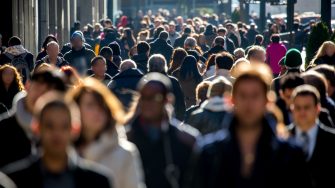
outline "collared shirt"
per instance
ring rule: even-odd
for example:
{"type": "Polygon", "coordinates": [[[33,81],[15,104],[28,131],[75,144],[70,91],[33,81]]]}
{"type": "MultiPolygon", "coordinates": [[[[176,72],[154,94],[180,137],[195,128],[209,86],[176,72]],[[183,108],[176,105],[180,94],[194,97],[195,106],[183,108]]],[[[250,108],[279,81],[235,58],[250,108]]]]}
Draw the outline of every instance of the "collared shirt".
{"type": "MultiPolygon", "coordinates": [[[[307,158],[305,159],[310,160],[311,157],[314,151],[316,143],[318,130],[319,121],[317,120],[314,126],[307,131],[308,141],[308,143],[307,158]]],[[[296,132],[295,139],[297,143],[299,146],[303,146],[304,144],[303,131],[298,127],[300,126],[296,126],[296,132]]]]}

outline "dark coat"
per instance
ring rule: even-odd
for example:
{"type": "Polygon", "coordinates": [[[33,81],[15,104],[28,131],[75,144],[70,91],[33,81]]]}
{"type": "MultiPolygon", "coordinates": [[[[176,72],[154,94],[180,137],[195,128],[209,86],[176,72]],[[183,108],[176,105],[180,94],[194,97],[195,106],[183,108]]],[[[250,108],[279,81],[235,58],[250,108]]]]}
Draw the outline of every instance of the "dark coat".
{"type": "Polygon", "coordinates": [[[259,35],[259,31],[258,31],[254,29],[249,29],[247,33],[246,32],[246,36],[249,42],[252,43],[255,41],[255,38],[258,33],[259,35]]]}
{"type": "Polygon", "coordinates": [[[12,115],[1,121],[0,122],[0,146],[1,150],[0,161],[0,168],[1,168],[9,164],[21,159],[25,158],[31,154],[31,142],[30,140],[23,129],[19,124],[15,116],[15,114],[12,114],[12,115]]]}
{"type": "MultiPolygon", "coordinates": [[[[71,43],[66,43],[62,48],[60,53],[64,55],[68,52],[71,51],[72,47],[71,48],[71,43]]],[[[84,43],[84,46],[88,49],[89,49],[93,50],[92,46],[88,45],[90,44],[84,43]]]]}
{"type": "MultiPolygon", "coordinates": [[[[109,74],[105,73],[105,75],[104,80],[101,81],[103,84],[107,86],[110,82],[112,79],[112,78],[109,74]]],[[[94,78],[95,76],[93,73],[90,77],[94,78]]]]}
{"type": "Polygon", "coordinates": [[[137,69],[129,69],[124,71],[117,74],[108,85],[108,87],[118,98],[127,110],[129,108],[135,94],[137,90],[137,85],[140,80],[143,76],[143,74],[137,69]]]}
{"type": "Polygon", "coordinates": [[[180,187],[182,181],[192,153],[192,149],[195,142],[195,137],[196,135],[193,129],[186,125],[181,125],[170,122],[168,130],[164,132],[157,128],[158,138],[154,139],[150,137],[150,132],[149,127],[142,122],[140,118],[136,118],[133,123],[130,124],[130,129],[127,133],[128,140],[136,145],[139,151],[142,161],[145,178],[145,181],[147,188],[170,188],[172,187],[166,177],[166,168],[170,163],[167,158],[171,156],[172,162],[176,167],[180,175],[177,181],[180,187]]]}
{"type": "Polygon", "coordinates": [[[150,43],[151,50],[150,52],[151,56],[153,54],[161,54],[165,57],[166,61],[166,62],[170,62],[171,57],[173,52],[173,47],[169,44],[165,40],[157,38],[154,42],[150,43]]]}
{"type": "Polygon", "coordinates": [[[225,42],[226,44],[227,49],[226,49],[229,53],[233,55],[236,48],[235,44],[234,44],[233,40],[229,39],[231,38],[226,38],[225,42]]]}
{"type": "Polygon", "coordinates": [[[87,70],[91,67],[91,60],[95,57],[95,53],[91,50],[86,48],[87,47],[83,47],[81,50],[77,51],[76,51],[73,49],[64,55],[64,59],[69,62],[69,64],[77,70],[80,75],[85,75],[87,70]]]}
{"type": "Polygon", "coordinates": [[[148,63],[148,56],[145,54],[140,54],[133,56],[132,59],[137,64],[137,68],[143,73],[146,74],[148,71],[147,65],[148,63]]]}
{"type": "Polygon", "coordinates": [[[292,73],[300,73],[300,70],[298,69],[289,69],[291,70],[287,70],[286,73],[278,77],[273,79],[272,81],[271,88],[274,92],[275,90],[276,95],[279,96],[280,96],[279,92],[280,88],[280,79],[286,76],[287,74],[292,73]]]}
{"type": "Polygon", "coordinates": [[[4,104],[5,105],[7,109],[11,109],[12,107],[13,100],[15,96],[18,92],[20,92],[19,88],[14,86],[10,86],[8,90],[7,91],[4,87],[0,86],[0,103],[4,104]]]}
{"type": "MultiPolygon", "coordinates": [[[[42,188],[44,187],[43,182],[44,174],[41,167],[41,159],[37,157],[29,157],[25,159],[17,162],[7,167],[4,171],[14,182],[17,186],[17,188],[28,188],[26,187],[42,188]]],[[[86,161],[82,159],[76,159],[76,161],[68,167],[70,172],[73,176],[74,182],[76,188],[90,188],[94,187],[105,188],[111,188],[111,181],[105,174],[108,174],[101,169],[101,167],[96,165],[91,162],[86,161]]]]}
{"type": "Polygon", "coordinates": [[[168,76],[172,84],[174,97],[175,97],[175,101],[174,105],[175,115],[176,118],[181,121],[184,119],[184,115],[186,110],[184,96],[183,92],[178,80],[174,77],[170,76],[168,76]]]}
{"type": "MultiPolygon", "coordinates": [[[[46,51],[47,50],[42,50],[38,55],[36,58],[36,61],[38,61],[42,59],[43,58],[48,55],[46,51]]],[[[63,57],[63,54],[61,53],[59,53],[58,56],[63,57]]]]}
{"type": "Polygon", "coordinates": [[[206,52],[204,53],[203,58],[204,56],[207,60],[212,54],[214,54],[220,53],[226,51],[223,46],[216,45],[218,46],[215,46],[206,52]]]}
{"type": "Polygon", "coordinates": [[[314,63],[314,64],[318,65],[325,64],[333,66],[335,66],[335,55],[331,57],[330,57],[326,55],[321,57],[320,57],[315,60],[314,63]]]}
{"type": "MultiPolygon", "coordinates": [[[[321,123],[318,126],[318,130],[315,147],[313,153],[311,157],[307,163],[308,167],[308,171],[312,179],[313,186],[314,188],[335,187],[335,183],[333,179],[333,174],[331,173],[334,168],[335,170],[335,160],[334,162],[335,154],[335,150],[332,149],[335,142],[335,130],[331,128],[327,127],[321,123]]],[[[295,125],[291,124],[289,128],[291,135],[292,136],[288,139],[292,142],[294,142],[294,137],[296,132],[295,129],[295,125]]]]}
{"type": "Polygon", "coordinates": [[[306,171],[307,167],[304,159],[303,152],[298,148],[286,142],[281,141],[275,137],[275,133],[270,124],[264,118],[262,125],[262,131],[257,146],[254,167],[250,178],[244,178],[241,174],[241,155],[235,129],[237,124],[236,120],[234,117],[231,122],[227,124],[229,128],[207,135],[202,139],[200,138],[198,142],[201,148],[199,155],[196,157],[195,168],[191,169],[195,175],[190,180],[192,182],[189,187],[204,188],[220,187],[239,188],[247,187],[254,188],[266,188],[270,187],[274,188],[291,187],[310,187],[310,180],[306,171]]]}
{"type": "Polygon", "coordinates": [[[113,77],[117,74],[119,73],[118,66],[113,62],[107,59],[106,58],[107,69],[106,73],[112,77],[113,77]]]}
{"type": "Polygon", "coordinates": [[[183,48],[184,47],[184,43],[186,39],[189,35],[187,34],[183,34],[183,35],[175,40],[173,48],[179,48],[177,47],[183,48]]]}
{"type": "MultiPolygon", "coordinates": [[[[68,63],[62,56],[58,56],[57,59],[57,64],[56,64],[58,68],[62,68],[61,67],[69,65],[69,61],[68,63]]],[[[35,69],[39,66],[44,63],[48,63],[48,64],[50,63],[48,57],[48,55],[47,55],[40,60],[35,63],[35,68],[33,69],[35,69]]]]}

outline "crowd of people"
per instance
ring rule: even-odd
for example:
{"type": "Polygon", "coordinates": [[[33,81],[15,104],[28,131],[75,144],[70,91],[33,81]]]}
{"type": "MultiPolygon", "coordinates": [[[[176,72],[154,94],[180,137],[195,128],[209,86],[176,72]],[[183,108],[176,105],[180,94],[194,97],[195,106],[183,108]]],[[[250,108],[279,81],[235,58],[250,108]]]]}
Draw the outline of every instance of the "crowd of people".
{"type": "MultiPolygon", "coordinates": [[[[331,172],[335,167],[335,151],[331,145],[335,140],[335,44],[331,41],[324,42],[311,62],[304,62],[301,55],[304,40],[295,40],[294,44],[282,43],[280,33],[285,27],[279,23],[271,23],[267,32],[259,32],[255,23],[233,22],[229,20],[218,20],[213,17],[196,17],[185,20],[180,16],[172,16],[163,11],[154,15],[141,13],[131,23],[125,15],[115,24],[109,19],[82,27],[77,21],[70,33],[70,42],[61,46],[56,37],[50,34],[46,37],[36,58],[27,50],[19,37],[11,36],[7,47],[1,45],[0,65],[0,187],[21,187],[50,188],[54,187],[149,188],[194,188],[230,187],[234,188],[255,187],[302,187],[321,188],[335,186],[331,172]]],[[[295,21],[295,30],[299,32],[299,20],[295,21]]]]}

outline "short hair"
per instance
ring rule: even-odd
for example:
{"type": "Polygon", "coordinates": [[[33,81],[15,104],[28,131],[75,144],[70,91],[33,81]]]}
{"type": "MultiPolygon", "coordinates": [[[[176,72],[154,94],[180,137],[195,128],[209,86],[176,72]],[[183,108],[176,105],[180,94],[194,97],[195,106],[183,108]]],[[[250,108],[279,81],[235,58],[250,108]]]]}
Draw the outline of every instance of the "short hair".
{"type": "Polygon", "coordinates": [[[236,48],[234,51],[234,56],[236,56],[240,55],[244,57],[245,55],[245,50],[242,48],[236,48]]]}
{"type": "Polygon", "coordinates": [[[246,57],[249,61],[251,57],[252,57],[259,52],[261,52],[266,53],[264,48],[260,46],[256,45],[253,46],[248,50],[247,57],[246,57]]]}
{"type": "Polygon", "coordinates": [[[192,31],[191,28],[187,27],[185,27],[183,33],[186,34],[191,34],[192,31]]]}
{"type": "Polygon", "coordinates": [[[264,38],[263,35],[259,34],[258,33],[255,37],[255,43],[259,43],[263,42],[264,38]]]}
{"type": "Polygon", "coordinates": [[[214,80],[213,80],[208,89],[207,96],[208,98],[217,97],[215,96],[222,97],[227,92],[229,92],[230,93],[232,89],[232,84],[224,77],[219,77],[214,80]]]}
{"type": "Polygon", "coordinates": [[[62,91],[62,92],[66,90],[65,81],[65,74],[64,76],[63,72],[58,71],[58,69],[54,68],[49,68],[47,69],[46,69],[34,71],[31,80],[33,82],[44,83],[48,85],[48,87],[58,91],[62,91]]]}
{"type": "Polygon", "coordinates": [[[105,57],[103,58],[110,59],[113,55],[113,51],[110,47],[106,46],[104,47],[100,50],[99,55],[105,57]]]}
{"type": "Polygon", "coordinates": [[[314,100],[315,104],[316,105],[320,103],[320,94],[319,92],[314,86],[305,84],[305,85],[298,86],[293,92],[291,96],[292,101],[293,101],[299,96],[312,96],[314,100]]]}
{"type": "Polygon", "coordinates": [[[132,68],[136,69],[137,67],[136,63],[132,60],[131,59],[127,59],[123,61],[121,62],[123,63],[121,63],[119,68],[121,72],[122,72],[129,69],[134,69],[132,68]]]}
{"type": "Polygon", "coordinates": [[[98,62],[99,60],[103,61],[106,66],[106,59],[102,56],[99,55],[99,56],[94,57],[91,61],[91,66],[95,66],[98,62]]]}
{"type": "Polygon", "coordinates": [[[217,36],[214,40],[214,45],[217,45],[224,46],[225,42],[224,38],[221,36],[217,36]]]}
{"type": "Polygon", "coordinates": [[[234,63],[234,59],[232,55],[227,52],[222,52],[224,53],[217,54],[215,58],[215,63],[218,69],[221,69],[230,70],[234,63]]]}
{"type": "Polygon", "coordinates": [[[319,92],[319,94],[321,98],[325,98],[326,97],[327,89],[327,82],[325,77],[321,74],[315,71],[311,70],[306,72],[301,74],[301,75],[305,82],[305,84],[308,84],[314,86],[319,92]]]}
{"type": "Polygon", "coordinates": [[[14,36],[10,38],[8,42],[8,46],[11,47],[12,46],[21,45],[22,43],[20,38],[16,36],[14,36]]]}
{"type": "Polygon", "coordinates": [[[271,39],[270,37],[271,42],[275,43],[279,43],[281,39],[280,38],[279,34],[272,34],[271,39]]]}
{"type": "Polygon", "coordinates": [[[144,54],[150,51],[150,46],[147,42],[143,41],[138,43],[136,48],[137,48],[138,55],[139,54],[144,54]]]}
{"type": "Polygon", "coordinates": [[[283,92],[286,89],[293,89],[299,86],[304,84],[304,80],[300,75],[299,73],[289,73],[281,78],[280,79],[280,88],[283,92]]]}
{"type": "Polygon", "coordinates": [[[210,81],[203,81],[197,85],[196,90],[196,100],[201,101],[205,101],[207,99],[207,95],[208,89],[211,83],[210,81]]]}
{"type": "Polygon", "coordinates": [[[165,57],[163,55],[159,54],[154,54],[149,58],[148,63],[148,70],[149,72],[153,72],[166,73],[168,69],[165,57]]]}
{"type": "Polygon", "coordinates": [[[221,33],[227,33],[227,29],[223,27],[219,27],[217,31],[217,33],[223,32],[221,33]]]}
{"type": "Polygon", "coordinates": [[[187,37],[185,41],[184,42],[184,46],[188,46],[193,48],[197,46],[197,41],[192,37],[187,37]]]}
{"type": "Polygon", "coordinates": [[[49,46],[54,45],[58,47],[59,49],[59,45],[56,41],[52,41],[48,43],[47,43],[46,47],[48,48],[49,46]]]}
{"type": "Polygon", "coordinates": [[[249,80],[254,80],[259,82],[263,87],[264,94],[266,95],[269,93],[272,80],[273,77],[272,72],[268,65],[267,65],[263,63],[254,63],[252,64],[242,64],[239,66],[239,70],[236,74],[236,78],[234,83],[233,86],[233,95],[235,94],[239,84],[244,81],[249,80]]]}
{"type": "Polygon", "coordinates": [[[164,31],[161,31],[159,35],[159,38],[165,40],[167,40],[169,36],[168,32],[164,31]]]}

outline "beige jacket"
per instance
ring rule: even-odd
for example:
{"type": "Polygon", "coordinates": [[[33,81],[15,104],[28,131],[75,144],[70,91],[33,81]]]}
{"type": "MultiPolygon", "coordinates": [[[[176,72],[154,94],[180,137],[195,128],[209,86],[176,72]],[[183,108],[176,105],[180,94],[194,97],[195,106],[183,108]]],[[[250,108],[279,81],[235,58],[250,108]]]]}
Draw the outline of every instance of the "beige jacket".
{"type": "Polygon", "coordinates": [[[135,145],[127,141],[124,137],[124,128],[122,127],[116,131],[112,131],[104,133],[97,141],[91,144],[84,150],[83,157],[86,159],[94,161],[106,167],[110,168],[114,173],[110,175],[114,180],[113,184],[117,188],[145,188],[142,166],[138,150],[135,145]]]}

